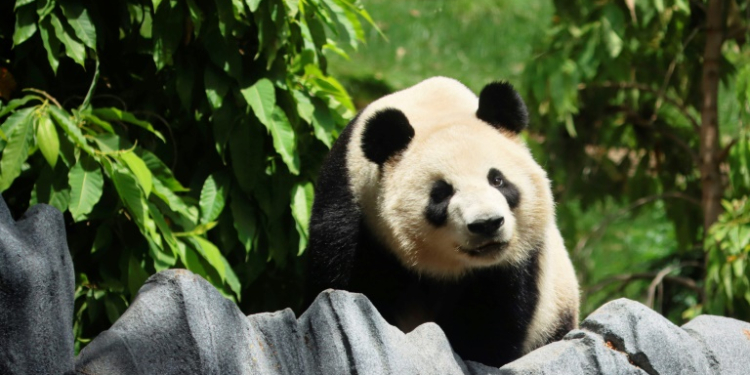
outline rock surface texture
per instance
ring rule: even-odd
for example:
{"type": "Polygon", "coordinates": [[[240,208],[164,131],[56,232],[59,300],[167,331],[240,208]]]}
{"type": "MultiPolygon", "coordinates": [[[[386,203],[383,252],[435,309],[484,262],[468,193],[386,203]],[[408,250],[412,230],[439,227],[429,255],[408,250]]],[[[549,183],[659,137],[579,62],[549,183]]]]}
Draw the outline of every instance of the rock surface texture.
{"type": "Polygon", "coordinates": [[[62,216],[49,206],[36,206],[17,222],[12,221],[4,202],[0,198],[0,374],[431,374],[750,374],[750,323],[722,317],[702,316],[681,327],[677,327],[657,313],[636,302],[623,299],[605,304],[581,323],[581,329],[572,331],[561,341],[548,345],[498,369],[463,360],[454,353],[440,328],[434,324],[424,324],[408,334],[388,325],[364,296],[341,291],[322,292],[313,305],[297,319],[290,310],[246,316],[202,278],[184,270],[169,270],[150,277],[129,308],[113,326],[93,340],[74,361],[71,323],[73,311],[73,271],[66,245],[62,216]]]}

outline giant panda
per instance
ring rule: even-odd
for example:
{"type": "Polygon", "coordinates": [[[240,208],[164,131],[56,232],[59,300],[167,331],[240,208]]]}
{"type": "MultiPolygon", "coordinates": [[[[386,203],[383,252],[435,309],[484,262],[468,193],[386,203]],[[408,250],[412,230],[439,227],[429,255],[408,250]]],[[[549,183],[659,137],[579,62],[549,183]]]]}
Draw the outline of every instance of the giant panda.
{"type": "Polygon", "coordinates": [[[554,204],[549,181],[545,172],[535,161],[518,134],[528,125],[528,110],[517,92],[506,82],[489,83],[478,96],[458,81],[436,76],[411,87],[376,100],[360,112],[341,133],[320,169],[309,227],[307,297],[308,303],[320,292],[331,287],[365,294],[386,320],[406,333],[424,322],[435,322],[442,328],[455,352],[463,358],[498,367],[560,337],[578,325],[579,291],[574,271],[555,221],[554,204]]]}

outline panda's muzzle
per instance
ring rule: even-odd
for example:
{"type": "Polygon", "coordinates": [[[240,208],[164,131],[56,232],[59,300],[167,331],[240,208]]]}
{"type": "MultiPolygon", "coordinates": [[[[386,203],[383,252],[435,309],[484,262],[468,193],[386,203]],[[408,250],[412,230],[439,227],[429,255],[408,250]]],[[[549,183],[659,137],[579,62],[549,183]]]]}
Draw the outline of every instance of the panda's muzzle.
{"type": "Polygon", "coordinates": [[[460,247],[459,248],[460,251],[470,256],[475,257],[491,257],[496,255],[508,247],[509,242],[490,242],[479,246],[470,248],[460,247]]]}

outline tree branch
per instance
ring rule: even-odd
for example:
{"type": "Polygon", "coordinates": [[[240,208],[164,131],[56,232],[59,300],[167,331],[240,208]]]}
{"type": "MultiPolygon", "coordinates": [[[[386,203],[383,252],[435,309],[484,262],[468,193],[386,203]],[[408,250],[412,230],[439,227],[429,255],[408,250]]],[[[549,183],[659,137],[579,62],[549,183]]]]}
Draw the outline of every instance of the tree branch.
{"type": "Polygon", "coordinates": [[[591,231],[587,235],[580,239],[573,250],[573,254],[579,254],[587,244],[588,241],[595,235],[600,233],[614,221],[627,213],[641,206],[657,200],[669,198],[682,199],[694,204],[700,206],[700,201],[683,193],[677,192],[671,192],[662,194],[649,196],[638,199],[628,206],[619,210],[614,213],[609,215],[603,220],[591,231]]]}
{"type": "Polygon", "coordinates": [[[693,161],[697,164],[700,162],[698,154],[682,139],[676,136],[666,128],[662,127],[657,127],[653,125],[653,119],[647,120],[642,117],[630,107],[623,105],[613,106],[613,108],[625,113],[635,120],[636,125],[653,130],[660,133],[674,142],[685,150],[691,157],[693,161]]]}
{"type": "MultiPolygon", "coordinates": [[[[627,89],[635,89],[648,92],[654,94],[658,97],[661,95],[660,90],[655,89],[645,84],[634,82],[618,82],[606,81],[604,82],[597,82],[586,84],[582,83],[577,86],[579,91],[591,88],[604,88],[627,89]]],[[[696,131],[700,130],[700,126],[696,118],[695,118],[689,113],[689,108],[679,101],[663,93],[663,99],[664,101],[676,107],[684,117],[688,119],[688,120],[696,131]]]]}
{"type": "MultiPolygon", "coordinates": [[[[648,290],[646,305],[653,309],[654,299],[655,294],[657,286],[661,285],[664,280],[671,272],[679,269],[685,267],[703,267],[700,263],[692,261],[682,262],[677,265],[668,266],[657,273],[650,284],[648,290]]],[[[688,286],[688,287],[699,290],[701,300],[703,300],[702,295],[703,291],[695,285],[694,280],[687,278],[683,278],[693,283],[693,287],[688,286]]],[[[686,280],[682,280],[683,283],[686,280]]]]}

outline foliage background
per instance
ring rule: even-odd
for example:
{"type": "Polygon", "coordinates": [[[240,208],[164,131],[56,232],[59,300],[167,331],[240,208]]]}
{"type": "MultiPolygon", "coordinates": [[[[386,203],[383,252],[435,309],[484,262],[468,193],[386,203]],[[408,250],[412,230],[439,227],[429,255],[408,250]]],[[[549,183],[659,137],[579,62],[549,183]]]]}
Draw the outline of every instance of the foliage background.
{"type": "Polygon", "coordinates": [[[169,267],[186,267],[206,278],[247,313],[300,307],[307,221],[317,169],[333,140],[355,111],[377,97],[434,75],[457,77],[477,93],[489,80],[508,79],[526,98],[534,120],[525,136],[538,161],[549,171],[558,204],[558,222],[581,279],[584,316],[607,300],[623,296],[645,302],[678,323],[705,311],[750,320],[750,211],[749,194],[750,48],[746,45],[750,7],[747,1],[723,1],[718,122],[724,212],[707,232],[701,208],[701,169],[694,155],[701,152],[702,81],[708,1],[574,1],[366,0],[360,4],[350,0],[120,0],[108,3],[83,0],[19,0],[0,4],[0,191],[16,216],[38,201],[50,203],[64,211],[77,277],[75,328],[78,348],[118,318],[148,275],[169,267]]]}

